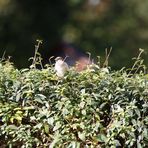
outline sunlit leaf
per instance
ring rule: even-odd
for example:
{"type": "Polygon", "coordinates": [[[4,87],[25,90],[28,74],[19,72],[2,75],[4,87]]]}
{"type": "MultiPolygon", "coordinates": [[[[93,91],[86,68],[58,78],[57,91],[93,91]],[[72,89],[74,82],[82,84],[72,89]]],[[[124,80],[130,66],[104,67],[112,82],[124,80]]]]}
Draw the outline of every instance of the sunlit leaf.
{"type": "Polygon", "coordinates": [[[96,136],[97,141],[100,142],[106,142],[107,141],[107,137],[103,134],[100,134],[96,136]]]}
{"type": "Polygon", "coordinates": [[[81,132],[78,132],[78,136],[82,141],[86,141],[85,140],[86,136],[85,138],[85,133],[81,132]]]}
{"type": "Polygon", "coordinates": [[[53,131],[54,131],[58,130],[61,126],[60,122],[56,122],[55,127],[54,125],[53,131]]]}
{"type": "Polygon", "coordinates": [[[49,126],[46,122],[46,124],[44,124],[44,128],[46,133],[48,134],[49,132],[49,126]]]}

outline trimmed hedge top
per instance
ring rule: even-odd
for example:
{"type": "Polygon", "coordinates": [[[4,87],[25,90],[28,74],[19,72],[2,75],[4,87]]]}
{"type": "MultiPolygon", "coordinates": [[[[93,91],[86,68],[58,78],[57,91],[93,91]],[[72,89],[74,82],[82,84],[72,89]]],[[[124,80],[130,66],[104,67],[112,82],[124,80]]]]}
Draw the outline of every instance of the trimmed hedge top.
{"type": "Polygon", "coordinates": [[[92,66],[81,72],[77,73],[73,67],[67,73],[63,79],[59,79],[56,75],[54,71],[53,65],[48,65],[46,69],[26,69],[18,70],[9,62],[0,62],[0,141],[0,145],[5,147],[9,145],[13,147],[15,146],[24,148],[39,147],[65,147],[69,148],[90,147],[112,148],[119,147],[134,147],[143,148],[148,146],[148,77],[143,74],[128,75],[125,70],[115,71],[108,73],[107,69],[101,69],[95,64],[92,66]]]}

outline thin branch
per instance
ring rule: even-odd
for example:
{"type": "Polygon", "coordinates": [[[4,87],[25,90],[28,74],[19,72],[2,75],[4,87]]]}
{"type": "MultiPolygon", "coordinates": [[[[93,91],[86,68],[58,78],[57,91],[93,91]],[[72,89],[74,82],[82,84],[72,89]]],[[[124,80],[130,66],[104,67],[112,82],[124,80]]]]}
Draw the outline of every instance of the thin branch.
{"type": "Polygon", "coordinates": [[[109,53],[106,47],[105,51],[106,57],[104,64],[103,62],[103,67],[104,67],[108,66],[108,62],[110,54],[111,54],[112,48],[112,46],[109,51],[109,53]]]}

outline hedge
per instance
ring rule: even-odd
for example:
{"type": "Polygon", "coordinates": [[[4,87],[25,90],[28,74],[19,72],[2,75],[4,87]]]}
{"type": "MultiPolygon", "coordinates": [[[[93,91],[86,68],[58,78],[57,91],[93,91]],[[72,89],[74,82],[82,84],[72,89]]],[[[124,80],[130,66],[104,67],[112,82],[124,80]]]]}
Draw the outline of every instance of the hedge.
{"type": "Polygon", "coordinates": [[[108,71],[104,68],[99,68],[97,64],[92,66],[81,72],[77,72],[73,67],[69,70],[63,79],[59,79],[56,75],[54,70],[53,65],[47,65],[47,67],[42,69],[28,68],[19,70],[13,66],[12,62],[6,61],[1,61],[0,66],[0,147],[7,147],[30,148],[35,147],[40,148],[47,147],[52,148],[56,147],[71,148],[77,148],[81,147],[92,148],[96,147],[105,148],[127,147],[128,148],[135,147],[140,148],[144,148],[148,147],[148,76],[142,72],[138,74],[130,74],[124,69],[116,71],[108,71]]]}

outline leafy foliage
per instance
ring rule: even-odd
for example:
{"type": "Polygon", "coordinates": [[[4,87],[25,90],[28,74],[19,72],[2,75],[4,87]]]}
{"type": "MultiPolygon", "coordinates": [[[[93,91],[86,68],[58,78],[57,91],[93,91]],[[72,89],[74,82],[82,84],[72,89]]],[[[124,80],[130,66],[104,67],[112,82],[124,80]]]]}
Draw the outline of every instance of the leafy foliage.
{"type": "Polygon", "coordinates": [[[49,146],[50,148],[57,147],[66,147],[70,148],[87,147],[96,147],[96,146],[104,148],[127,147],[137,147],[139,148],[148,146],[148,77],[142,72],[138,74],[127,73],[127,70],[113,71],[108,72],[105,68],[100,68],[95,64],[90,66],[85,70],[81,72],[76,72],[74,68],[70,69],[63,79],[59,79],[56,75],[54,71],[53,65],[46,65],[47,67],[40,70],[33,67],[26,69],[18,70],[8,61],[1,61],[0,66],[0,145],[4,146],[28,148],[31,147],[44,147],[49,146]]]}

